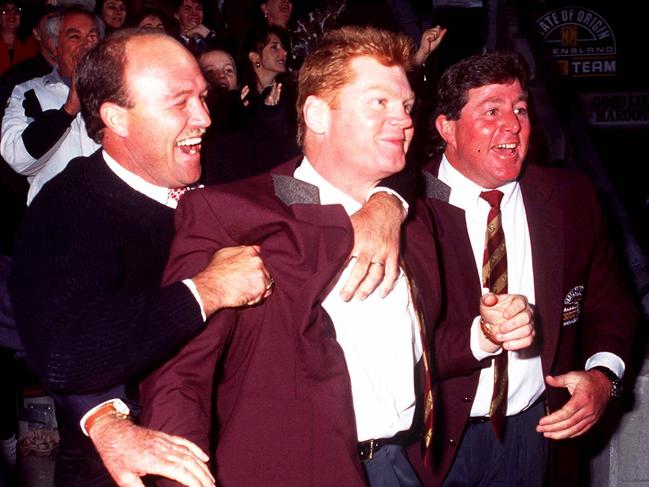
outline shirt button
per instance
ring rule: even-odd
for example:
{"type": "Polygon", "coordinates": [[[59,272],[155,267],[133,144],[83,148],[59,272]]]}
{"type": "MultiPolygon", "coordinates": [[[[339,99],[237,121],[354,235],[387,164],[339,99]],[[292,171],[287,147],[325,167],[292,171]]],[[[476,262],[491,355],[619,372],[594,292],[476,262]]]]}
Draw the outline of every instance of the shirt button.
{"type": "Polygon", "coordinates": [[[456,445],[456,441],[453,439],[449,439],[448,442],[449,445],[454,447],[456,445]]]}
{"type": "Polygon", "coordinates": [[[474,399],[470,396],[468,395],[466,396],[461,400],[466,403],[474,401],[472,400],[474,399]]]}

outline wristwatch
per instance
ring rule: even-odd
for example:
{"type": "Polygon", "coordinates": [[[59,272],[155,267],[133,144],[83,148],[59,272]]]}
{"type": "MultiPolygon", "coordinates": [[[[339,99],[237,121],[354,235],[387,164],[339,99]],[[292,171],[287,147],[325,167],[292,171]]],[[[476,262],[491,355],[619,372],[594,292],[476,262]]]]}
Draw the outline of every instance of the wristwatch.
{"type": "Polygon", "coordinates": [[[94,424],[100,419],[106,416],[113,416],[122,419],[130,419],[130,410],[126,404],[120,399],[114,399],[103,404],[97,407],[93,412],[89,414],[87,418],[83,421],[82,430],[87,435],[94,424]]]}
{"type": "Polygon", "coordinates": [[[601,372],[608,378],[611,383],[611,388],[610,395],[611,399],[619,399],[622,394],[623,388],[621,379],[610,369],[604,366],[595,366],[588,370],[597,370],[601,372]]]}

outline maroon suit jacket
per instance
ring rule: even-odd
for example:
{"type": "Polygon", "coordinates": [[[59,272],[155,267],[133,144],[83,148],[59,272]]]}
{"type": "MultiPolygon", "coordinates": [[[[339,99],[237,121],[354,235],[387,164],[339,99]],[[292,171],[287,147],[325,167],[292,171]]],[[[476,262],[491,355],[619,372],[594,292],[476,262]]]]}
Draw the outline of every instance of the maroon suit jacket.
{"type": "MultiPolygon", "coordinates": [[[[349,487],[366,485],[356,448],[357,442],[350,383],[342,350],[336,340],[333,324],[321,305],[331,283],[347,261],[353,245],[353,233],[348,216],[340,205],[319,205],[318,188],[292,178],[295,163],[289,163],[261,176],[228,185],[193,191],[184,197],[176,213],[177,233],[171,251],[165,280],[173,281],[194,275],[205,266],[216,249],[238,244],[261,244],[263,261],[276,282],[273,294],[259,306],[220,311],[211,318],[205,331],[144,381],[141,387],[144,425],[193,440],[206,451],[211,451],[217,486],[349,487]]],[[[435,253],[429,221],[418,220],[408,225],[404,258],[419,289],[427,298],[420,303],[428,323],[437,321],[440,294],[435,253]]]]}
{"type": "MultiPolygon", "coordinates": [[[[583,370],[585,360],[596,352],[607,351],[616,354],[629,365],[632,340],[638,317],[635,305],[617,265],[594,189],[586,177],[577,173],[528,165],[520,180],[531,239],[536,301],[535,306],[536,347],[540,354],[544,374],[560,374],[573,370],[583,370]]],[[[449,470],[466,425],[482,368],[489,366],[489,359],[478,362],[469,349],[470,322],[478,315],[481,289],[467,232],[464,212],[448,203],[450,188],[435,177],[439,164],[438,160],[424,168],[427,204],[433,218],[437,237],[443,294],[442,318],[434,338],[434,353],[438,404],[433,469],[433,479],[426,479],[434,485],[439,485],[449,470]]],[[[560,408],[569,397],[566,389],[548,389],[547,404],[551,411],[560,408]]]]}

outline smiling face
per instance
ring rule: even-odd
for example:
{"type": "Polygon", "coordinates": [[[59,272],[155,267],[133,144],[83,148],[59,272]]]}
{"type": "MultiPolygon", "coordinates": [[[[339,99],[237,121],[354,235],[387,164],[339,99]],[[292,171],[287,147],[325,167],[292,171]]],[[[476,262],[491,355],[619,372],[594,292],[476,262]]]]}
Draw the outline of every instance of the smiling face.
{"type": "Polygon", "coordinates": [[[72,78],[77,63],[79,59],[87,50],[96,45],[99,40],[99,32],[93,17],[89,14],[75,12],[66,14],[61,21],[57,44],[55,51],[60,74],[65,77],[72,78]]]}
{"type": "Polygon", "coordinates": [[[17,30],[19,26],[21,18],[21,9],[16,5],[12,3],[4,3],[0,5],[0,28],[4,31],[8,31],[12,32],[17,30]]]}
{"type": "Polygon", "coordinates": [[[195,0],[183,0],[183,1],[175,15],[180,24],[181,32],[186,32],[194,28],[203,22],[203,5],[195,0]]]}
{"type": "Polygon", "coordinates": [[[269,25],[275,25],[286,29],[292,12],[292,3],[288,0],[269,0],[261,4],[262,11],[269,25]]]}
{"type": "Polygon", "coordinates": [[[506,84],[492,84],[468,90],[468,102],[462,109],[458,120],[451,120],[442,115],[437,118],[436,126],[447,144],[445,153],[450,163],[466,177],[482,187],[488,189],[497,188],[518,178],[528,149],[530,130],[530,123],[527,107],[527,95],[517,80],[506,84]]]}
{"type": "Polygon", "coordinates": [[[350,64],[353,78],[338,91],[334,103],[327,105],[324,127],[316,127],[314,131],[323,133],[321,147],[325,154],[316,168],[321,174],[335,185],[358,200],[364,200],[368,190],[381,180],[401,170],[405,165],[405,158],[414,130],[410,114],[415,98],[403,68],[399,66],[386,66],[369,56],[353,58],[350,64]]]}
{"type": "Polygon", "coordinates": [[[122,0],[105,0],[102,7],[101,17],[109,28],[118,29],[123,27],[126,16],[126,3],[122,0]]]}
{"type": "Polygon", "coordinates": [[[201,137],[211,122],[204,101],[207,90],[207,85],[193,56],[176,41],[154,37],[135,39],[127,45],[127,62],[125,70],[125,82],[130,96],[134,104],[130,109],[124,108],[124,132],[121,136],[120,163],[153,184],[171,188],[182,187],[197,181],[200,176],[200,159],[201,137]]]}
{"type": "Polygon", "coordinates": [[[260,55],[260,60],[261,68],[269,72],[280,74],[286,72],[286,64],[287,52],[284,48],[282,42],[276,34],[270,33],[268,37],[268,42],[264,47],[260,55]]]}

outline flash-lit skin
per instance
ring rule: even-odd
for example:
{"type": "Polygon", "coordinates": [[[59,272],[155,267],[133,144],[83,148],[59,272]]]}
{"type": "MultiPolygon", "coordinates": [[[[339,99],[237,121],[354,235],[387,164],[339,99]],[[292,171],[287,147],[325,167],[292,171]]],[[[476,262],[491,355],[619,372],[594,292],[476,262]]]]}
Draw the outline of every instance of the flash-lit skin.
{"type": "Polygon", "coordinates": [[[171,188],[183,187],[197,181],[200,176],[200,138],[211,122],[204,102],[207,92],[207,84],[194,57],[175,40],[161,36],[132,39],[126,45],[128,62],[125,69],[125,79],[131,99],[135,103],[132,108],[119,107],[105,103],[102,107],[102,120],[109,119],[103,142],[104,148],[127,169],[155,185],[171,188]],[[196,138],[197,143],[190,147],[180,147],[181,142],[196,138]],[[104,110],[105,105],[112,110],[104,110]]]}
{"type": "Polygon", "coordinates": [[[54,48],[61,76],[65,77],[72,78],[78,60],[87,50],[96,45],[99,40],[99,32],[92,16],[80,13],[71,13],[64,16],[62,20],[59,33],[57,46],[54,48]]]}
{"type": "Polygon", "coordinates": [[[286,28],[290,19],[293,7],[291,2],[287,0],[269,0],[261,4],[262,11],[269,25],[275,25],[284,28],[286,28]]]}
{"type": "Polygon", "coordinates": [[[126,5],[124,1],[120,0],[105,0],[105,1],[102,7],[101,16],[108,27],[112,29],[118,29],[124,26],[126,15],[126,5]]]}
{"type": "MultiPolygon", "coordinates": [[[[322,106],[316,105],[314,109],[322,126],[314,125],[307,130],[305,141],[305,153],[318,172],[335,186],[364,204],[368,193],[379,181],[401,170],[405,165],[405,156],[413,135],[413,123],[410,115],[415,99],[404,70],[401,66],[385,66],[367,55],[353,59],[349,65],[353,75],[352,81],[340,88],[334,108],[321,99],[322,106]]],[[[308,97],[319,101],[318,97],[308,97]]],[[[308,98],[306,105],[310,105],[308,98]]]]}
{"type": "Polygon", "coordinates": [[[458,120],[451,120],[440,114],[436,120],[436,126],[447,144],[445,154],[451,165],[466,177],[482,187],[488,189],[497,188],[518,178],[528,149],[530,132],[530,123],[527,107],[527,95],[517,80],[507,84],[492,84],[469,90],[467,103],[462,109],[458,120]],[[502,144],[513,144],[512,148],[502,148],[502,144]]]}
{"type": "Polygon", "coordinates": [[[206,52],[201,55],[199,59],[199,63],[205,76],[211,85],[225,88],[231,91],[238,89],[238,80],[234,61],[228,53],[223,51],[216,50],[206,52]]]}

